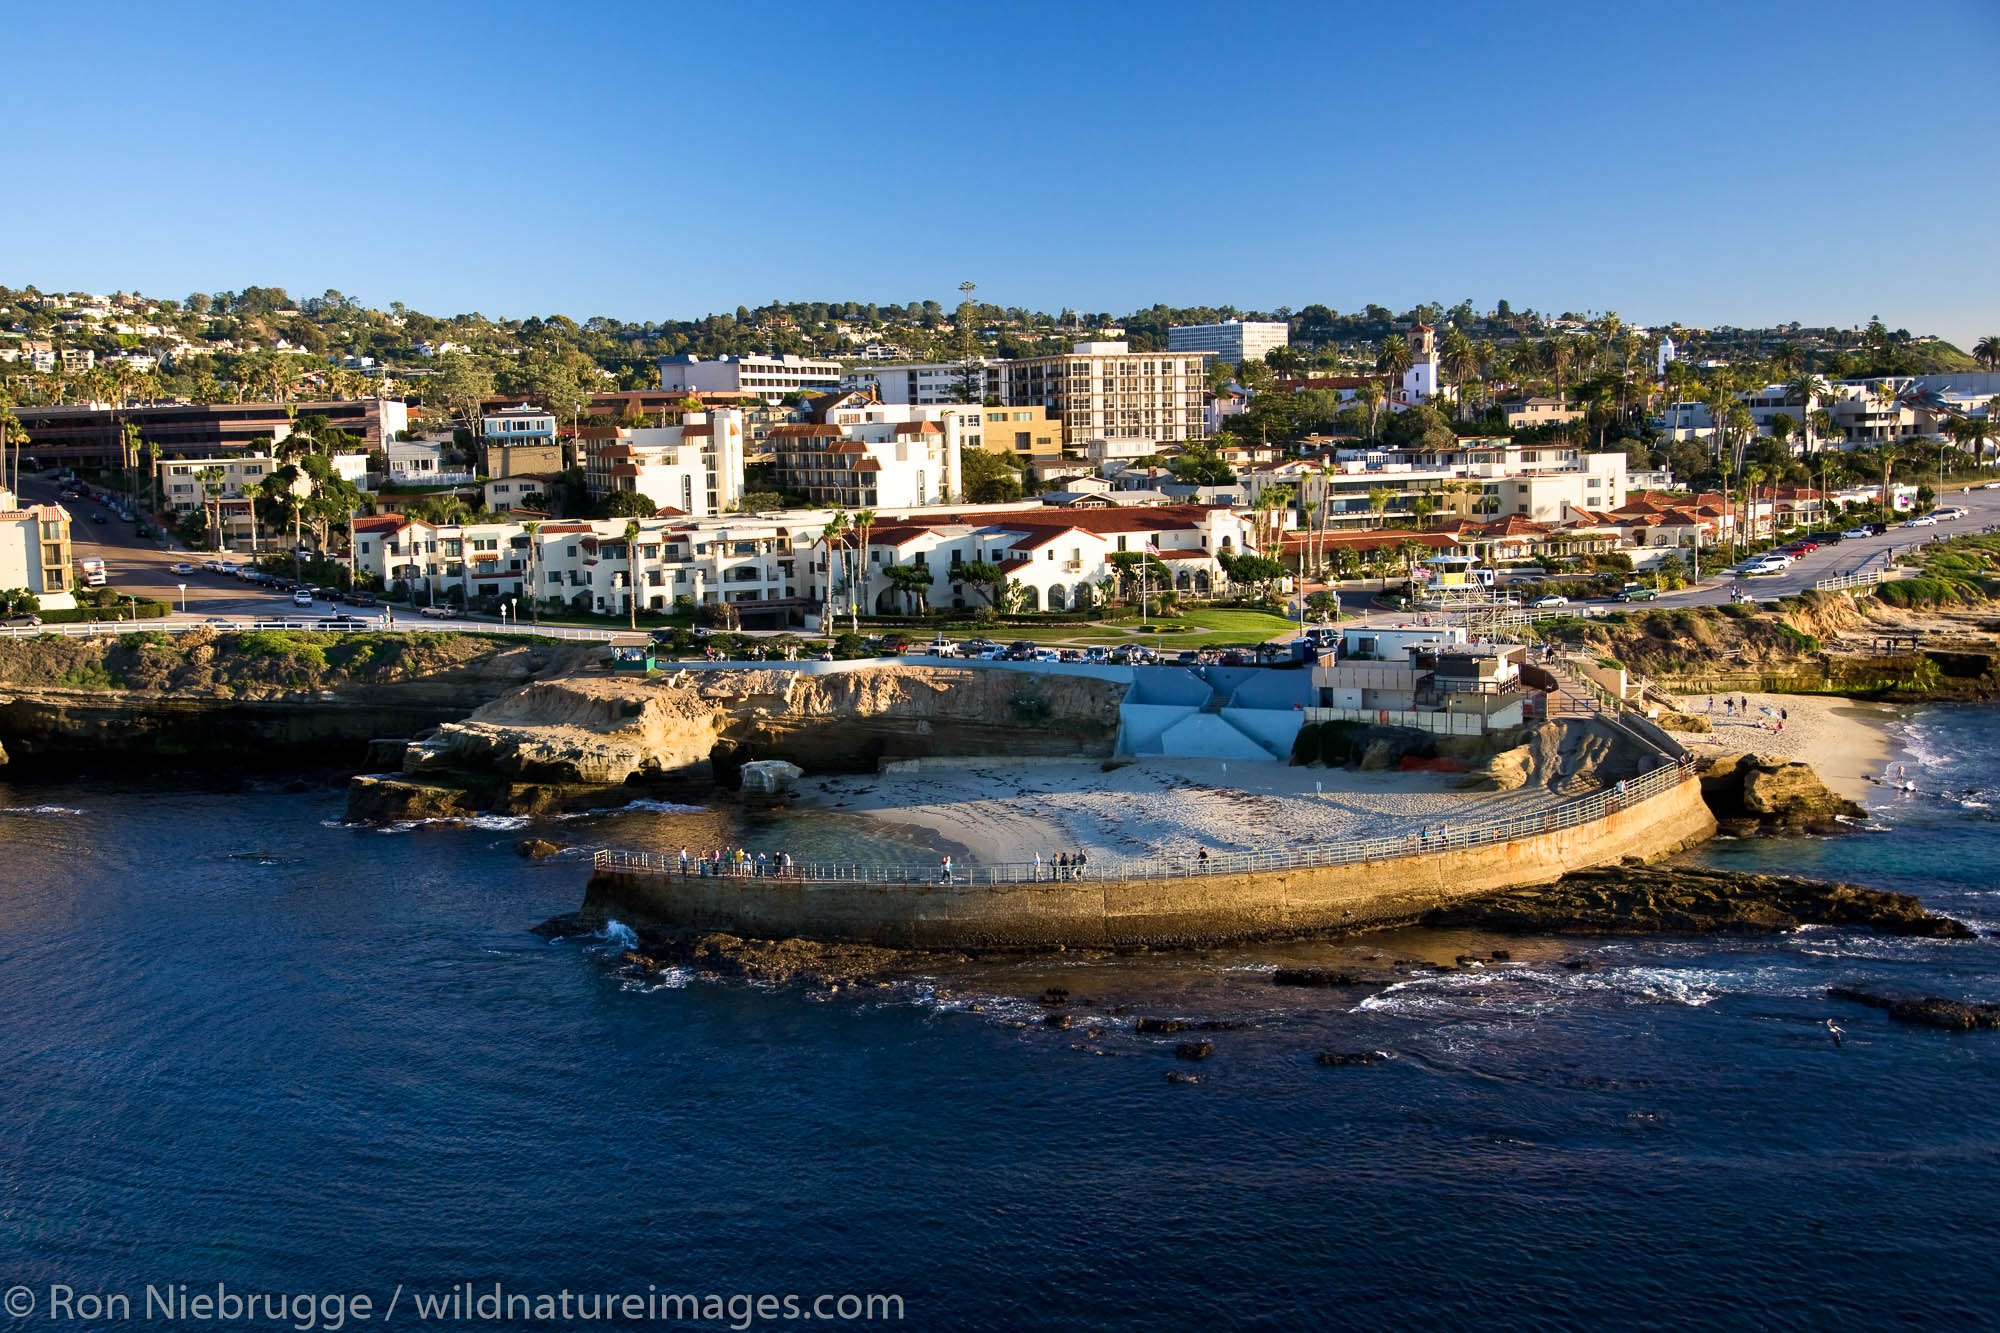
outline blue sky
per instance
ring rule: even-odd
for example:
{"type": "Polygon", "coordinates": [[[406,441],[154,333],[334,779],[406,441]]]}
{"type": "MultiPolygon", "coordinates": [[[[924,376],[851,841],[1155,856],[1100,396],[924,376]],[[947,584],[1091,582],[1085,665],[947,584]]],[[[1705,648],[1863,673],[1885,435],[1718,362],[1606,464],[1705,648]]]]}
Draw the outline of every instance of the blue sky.
{"type": "Polygon", "coordinates": [[[1122,312],[1149,302],[1405,308],[1420,300],[1619,312],[1628,322],[1861,324],[1870,317],[1959,340],[2000,331],[1999,3],[1937,0],[1916,17],[1848,0],[1659,4],[987,4],[372,3],[228,5],[9,6],[0,110],[13,128],[0,187],[0,283],[173,295],[268,284],[450,314],[687,317],[771,299],[954,300],[963,279],[996,304],[1122,312]]]}

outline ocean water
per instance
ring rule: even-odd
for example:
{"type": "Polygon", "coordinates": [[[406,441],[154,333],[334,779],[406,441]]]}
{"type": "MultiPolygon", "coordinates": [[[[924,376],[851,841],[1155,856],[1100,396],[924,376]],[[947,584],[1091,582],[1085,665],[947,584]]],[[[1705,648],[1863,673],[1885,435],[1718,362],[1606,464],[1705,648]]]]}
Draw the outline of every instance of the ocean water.
{"type": "MultiPolygon", "coordinates": [[[[1054,958],[947,966],[891,990],[834,993],[618,971],[622,934],[548,942],[526,928],[579,902],[587,864],[574,852],[534,865],[515,856],[516,820],[375,830],[341,827],[337,790],[220,792],[71,781],[0,787],[0,1288],[27,1288],[27,1328],[49,1323],[50,1286],[130,1296],[134,1320],[58,1320],[91,1328],[143,1321],[146,1285],[369,1298],[396,1321],[574,1328],[604,1319],[425,1320],[417,1298],[451,1290],[636,1294],[641,1326],[796,1326],[782,1298],[896,1295],[904,1317],[853,1322],[929,1329],[1388,1328],[1493,1320],[1535,1328],[1851,1328],[2000,1325],[1991,1288],[2000,1242],[2000,1033],[1946,1035],[1822,997],[1827,983],[1852,980],[2000,1001],[2000,941],[1900,941],[1820,929],[1777,940],[1534,941],[1407,930],[1365,942],[1124,959],[1054,958]],[[1270,985],[1276,962],[1351,956],[1356,948],[1416,959],[1506,948],[1512,961],[1407,980],[1368,1000],[1270,985]],[[1175,1059],[1177,1036],[1139,1033],[1138,1014],[1228,1021],[1199,1066],[1175,1059]],[[718,1296],[715,1320],[651,1318],[643,1301],[664,1291],[718,1296]],[[1057,983],[1074,996],[1071,1030],[1045,1028],[1035,996],[1057,983]],[[1325,1050],[1385,1052],[1372,1065],[1319,1068],[1325,1050]]],[[[1934,709],[1907,724],[1909,793],[1882,792],[1881,830],[1835,840],[1718,842],[1712,864],[1805,872],[1904,889],[1988,929],[2000,927],[1995,814],[1979,793],[2000,793],[2000,709],[1934,709]]],[[[724,812],[641,808],[552,826],[565,841],[665,847],[730,840],[744,831],[724,812]]],[[[817,855],[919,839],[846,820],[774,816],[746,836],[817,855]]]]}

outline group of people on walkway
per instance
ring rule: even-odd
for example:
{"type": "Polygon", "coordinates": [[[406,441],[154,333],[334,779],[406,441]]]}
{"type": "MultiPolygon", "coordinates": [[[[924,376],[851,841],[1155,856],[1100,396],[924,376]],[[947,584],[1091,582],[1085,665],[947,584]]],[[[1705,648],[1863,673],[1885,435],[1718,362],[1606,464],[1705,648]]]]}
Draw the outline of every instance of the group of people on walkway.
{"type": "Polygon", "coordinates": [[[1089,860],[1081,849],[1073,853],[1057,853],[1046,862],[1039,851],[1034,854],[1032,866],[1032,876],[1035,882],[1078,879],[1083,877],[1089,860]]]}
{"type": "Polygon", "coordinates": [[[788,852],[750,852],[745,848],[721,849],[692,854],[684,845],[679,852],[679,866],[681,875],[757,877],[788,877],[797,873],[797,866],[788,852]]]}

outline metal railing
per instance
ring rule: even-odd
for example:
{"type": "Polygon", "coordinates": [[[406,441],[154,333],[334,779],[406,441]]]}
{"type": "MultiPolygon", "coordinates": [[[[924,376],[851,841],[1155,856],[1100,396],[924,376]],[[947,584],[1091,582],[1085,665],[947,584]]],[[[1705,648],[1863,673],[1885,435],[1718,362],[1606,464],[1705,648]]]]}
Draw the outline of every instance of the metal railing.
{"type": "Polygon", "coordinates": [[[468,633],[489,635],[538,637],[591,642],[611,642],[619,631],[590,628],[522,625],[485,621],[442,620],[425,617],[411,617],[390,626],[379,616],[358,618],[360,623],[320,624],[318,619],[301,617],[228,620],[224,623],[164,619],[82,622],[33,626],[0,626],[0,638],[29,638],[44,634],[68,637],[115,636],[143,632],[185,633],[201,629],[228,632],[251,630],[280,630],[337,633],[468,633]]]}
{"type": "Polygon", "coordinates": [[[959,885],[1175,878],[1339,866],[1488,848],[1594,822],[1694,779],[1693,759],[1682,759],[1580,798],[1550,806],[1537,813],[1463,826],[1440,825],[1403,835],[1341,841],[1287,851],[1226,852],[1147,858],[1109,858],[1071,867],[1032,862],[936,865],[795,862],[783,870],[770,863],[692,858],[684,866],[680,858],[636,850],[600,849],[592,857],[596,871],[697,878],[774,879],[804,884],[959,885]]]}
{"type": "Polygon", "coordinates": [[[1840,592],[1863,588],[1872,588],[1882,582],[1885,576],[1884,571],[1854,572],[1817,580],[1813,586],[1816,591],[1829,592],[1840,592]]]}

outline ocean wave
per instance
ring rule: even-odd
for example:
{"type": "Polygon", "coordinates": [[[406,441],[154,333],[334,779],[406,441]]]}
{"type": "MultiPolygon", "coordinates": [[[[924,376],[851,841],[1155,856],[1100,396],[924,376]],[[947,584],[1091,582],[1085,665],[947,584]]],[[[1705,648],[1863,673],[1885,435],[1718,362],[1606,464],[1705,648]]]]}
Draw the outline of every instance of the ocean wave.
{"type": "Polygon", "coordinates": [[[1816,994],[1824,983],[1787,964],[1758,964],[1737,968],[1681,967],[1637,964],[1573,971],[1554,971],[1528,967],[1444,973],[1401,981],[1359,1002],[1354,1011],[1460,1018],[1534,1017],[1582,1000],[1605,998],[1629,1004],[1663,1004],[1699,1009],[1726,995],[1741,994],[1802,996],[1816,994]]]}
{"type": "Polygon", "coordinates": [[[50,804],[0,808],[0,815],[18,815],[58,817],[65,816],[83,816],[86,812],[80,809],[50,804]]]}
{"type": "Polygon", "coordinates": [[[582,811],[563,814],[559,818],[565,820],[608,817],[612,815],[636,813],[685,814],[707,814],[707,807],[696,805],[687,805],[661,800],[639,799],[619,807],[594,808],[582,811]]]}

